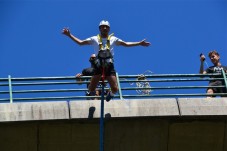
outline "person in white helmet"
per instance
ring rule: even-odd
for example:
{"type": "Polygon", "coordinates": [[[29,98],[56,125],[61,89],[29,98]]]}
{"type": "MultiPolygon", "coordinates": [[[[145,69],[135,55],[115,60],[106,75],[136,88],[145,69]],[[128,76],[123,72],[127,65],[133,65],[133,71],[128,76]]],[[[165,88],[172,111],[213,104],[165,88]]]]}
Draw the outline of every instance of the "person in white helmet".
{"type": "Polygon", "coordinates": [[[146,46],[146,47],[150,45],[150,42],[147,42],[146,39],[136,42],[126,42],[112,35],[109,35],[110,27],[110,25],[108,21],[102,20],[99,25],[99,28],[100,34],[88,38],[84,40],[82,40],[78,38],[71,34],[70,30],[67,28],[63,28],[62,33],[70,38],[75,42],[80,45],[93,45],[94,47],[95,53],[97,57],[96,67],[94,75],[92,77],[91,82],[89,86],[89,89],[90,95],[95,95],[95,89],[100,80],[100,79],[102,75],[102,71],[100,67],[104,65],[99,63],[103,62],[100,60],[104,60],[107,64],[107,68],[105,68],[105,78],[108,82],[111,88],[111,92],[108,93],[106,97],[106,101],[110,101],[114,96],[115,93],[117,93],[118,89],[116,77],[116,73],[114,67],[114,60],[113,62],[114,54],[114,46],[123,46],[127,47],[136,46],[146,46]]]}

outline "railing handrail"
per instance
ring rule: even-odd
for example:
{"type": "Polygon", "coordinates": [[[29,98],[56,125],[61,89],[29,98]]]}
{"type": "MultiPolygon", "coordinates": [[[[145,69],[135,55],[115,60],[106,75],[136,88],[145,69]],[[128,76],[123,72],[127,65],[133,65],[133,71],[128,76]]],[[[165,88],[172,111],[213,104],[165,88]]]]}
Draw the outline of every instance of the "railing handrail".
{"type": "MultiPolygon", "coordinates": [[[[136,98],[153,97],[172,97],[195,96],[213,96],[218,95],[222,96],[227,95],[223,93],[216,94],[206,94],[205,89],[212,87],[207,85],[187,85],[153,86],[156,83],[165,83],[171,82],[175,84],[182,82],[186,82],[189,83],[193,81],[196,82],[201,82],[215,80],[224,80],[226,85],[220,86],[211,86],[218,88],[227,88],[226,75],[224,71],[220,74],[158,74],[146,75],[146,80],[137,80],[140,74],[136,75],[120,75],[117,77],[119,81],[118,83],[120,90],[119,95],[114,96],[119,99],[138,97],[136,98]],[[141,90],[139,91],[148,90],[173,90],[175,89],[179,90],[192,89],[204,89],[204,93],[198,93],[168,94],[165,93],[159,94],[141,95],[143,94],[138,95],[134,94],[130,95],[126,94],[122,94],[121,90],[122,91],[141,90]],[[149,87],[122,86],[122,84],[133,83],[144,83],[142,82],[152,83],[153,85],[149,87]]],[[[11,101],[34,100],[32,101],[39,100],[60,100],[75,99],[98,98],[100,97],[82,96],[81,95],[75,96],[71,96],[69,95],[65,96],[45,97],[47,96],[35,97],[14,97],[14,95],[20,94],[43,93],[53,93],[60,92],[64,93],[69,92],[78,92],[87,91],[87,88],[60,88],[37,89],[35,90],[23,88],[23,87],[36,86],[38,88],[43,86],[68,85],[74,85],[72,86],[83,84],[89,84],[91,76],[84,76],[78,79],[83,81],[76,81],[75,76],[46,77],[13,77],[9,76],[8,78],[0,78],[0,101],[8,101],[13,102],[11,101]],[[1,95],[5,95],[5,98],[1,97],[1,95]],[[7,93],[10,95],[6,97],[7,93]],[[19,88],[18,90],[13,88],[19,88]],[[18,86],[22,87],[21,89],[18,86]]],[[[106,91],[109,88],[105,88],[106,91]]]]}
{"type": "MultiPolygon", "coordinates": [[[[57,77],[20,77],[14,78],[16,77],[11,77],[11,80],[14,81],[23,81],[40,80],[75,80],[75,76],[59,76],[57,77]]],[[[175,77],[207,77],[220,75],[222,74],[154,74],[150,75],[146,75],[147,78],[158,78],[175,77]]],[[[136,78],[141,75],[139,74],[137,75],[119,75],[119,78],[136,78]]],[[[90,76],[82,76],[84,77],[80,77],[80,79],[87,79],[92,77],[90,76]]],[[[8,81],[8,78],[0,78],[0,81],[8,81]]]]}

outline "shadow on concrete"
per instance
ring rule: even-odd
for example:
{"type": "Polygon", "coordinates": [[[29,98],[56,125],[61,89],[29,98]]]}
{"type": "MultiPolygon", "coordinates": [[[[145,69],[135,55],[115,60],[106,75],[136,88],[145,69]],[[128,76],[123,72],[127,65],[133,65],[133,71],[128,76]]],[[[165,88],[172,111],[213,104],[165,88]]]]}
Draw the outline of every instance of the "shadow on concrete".
{"type": "Polygon", "coordinates": [[[94,114],[94,113],[96,109],[95,107],[90,107],[89,110],[88,118],[93,118],[94,114]]]}
{"type": "Polygon", "coordinates": [[[105,114],[105,118],[111,118],[111,114],[110,113],[106,113],[108,114],[105,114]]]}

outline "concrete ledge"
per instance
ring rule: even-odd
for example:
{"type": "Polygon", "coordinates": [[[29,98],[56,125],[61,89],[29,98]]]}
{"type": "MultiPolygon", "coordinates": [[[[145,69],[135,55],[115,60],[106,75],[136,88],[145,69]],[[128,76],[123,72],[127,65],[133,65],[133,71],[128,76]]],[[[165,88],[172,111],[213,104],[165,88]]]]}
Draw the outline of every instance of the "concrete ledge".
{"type": "MultiPolygon", "coordinates": [[[[129,99],[131,100],[115,100],[108,102],[105,101],[105,108],[104,112],[105,116],[112,117],[133,117],[154,116],[179,116],[178,106],[176,100],[177,99],[141,99],[135,100],[129,99]]],[[[100,100],[92,100],[90,101],[85,100],[81,101],[70,101],[70,111],[71,115],[70,115],[72,119],[79,118],[99,118],[100,116],[100,100]]]]}
{"type": "MultiPolygon", "coordinates": [[[[106,117],[143,117],[166,116],[188,116],[223,115],[227,115],[227,98],[214,98],[210,99],[204,98],[182,98],[178,99],[178,104],[176,98],[171,98],[167,99],[143,99],[117,100],[113,100],[109,102],[105,102],[105,108],[104,113],[106,117]]],[[[9,121],[21,121],[42,120],[65,119],[96,118],[100,118],[100,100],[84,100],[80,101],[69,101],[69,107],[67,101],[61,102],[37,102],[9,103],[0,103],[0,122],[9,121]]]]}
{"type": "Polygon", "coordinates": [[[21,103],[11,103],[13,104],[8,103],[4,103],[0,104],[0,122],[9,121],[23,121],[38,120],[42,120],[61,119],[69,119],[69,114],[68,103],[66,102],[25,102],[21,103]]]}
{"type": "Polygon", "coordinates": [[[190,98],[182,98],[178,100],[180,111],[181,115],[183,116],[187,116],[204,115],[227,115],[227,98],[190,98]]]}

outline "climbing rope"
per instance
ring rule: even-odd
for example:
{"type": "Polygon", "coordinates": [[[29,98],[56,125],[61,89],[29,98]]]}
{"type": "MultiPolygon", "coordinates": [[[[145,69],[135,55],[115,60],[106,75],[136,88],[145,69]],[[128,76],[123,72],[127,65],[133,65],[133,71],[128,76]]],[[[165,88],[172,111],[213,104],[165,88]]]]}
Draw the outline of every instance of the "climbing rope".
{"type": "MultiPolygon", "coordinates": [[[[136,81],[136,86],[139,88],[151,88],[150,84],[146,78],[146,75],[149,75],[153,73],[149,70],[146,70],[144,73],[139,75],[137,79],[138,81],[137,83],[136,81]]],[[[151,89],[138,89],[136,90],[138,94],[143,95],[150,95],[152,91],[151,89]]]]}
{"type": "MultiPolygon", "coordinates": [[[[138,89],[135,91],[140,95],[151,95],[151,92],[154,91],[148,88],[151,88],[150,84],[146,78],[147,75],[151,75],[153,73],[149,70],[146,70],[143,74],[139,74],[137,78],[137,81],[139,82],[135,82],[135,84],[138,89]],[[140,89],[142,88],[147,88],[145,89],[140,89]]],[[[132,86],[134,83],[128,83],[132,86]]],[[[126,78],[122,78],[122,79],[127,80],[126,78]]]]}

